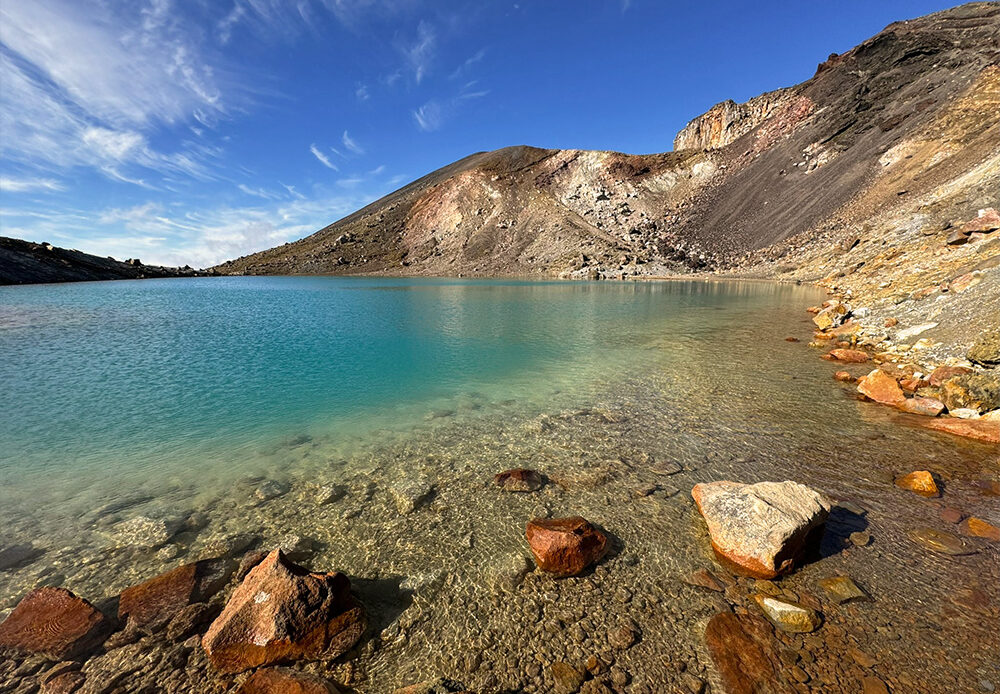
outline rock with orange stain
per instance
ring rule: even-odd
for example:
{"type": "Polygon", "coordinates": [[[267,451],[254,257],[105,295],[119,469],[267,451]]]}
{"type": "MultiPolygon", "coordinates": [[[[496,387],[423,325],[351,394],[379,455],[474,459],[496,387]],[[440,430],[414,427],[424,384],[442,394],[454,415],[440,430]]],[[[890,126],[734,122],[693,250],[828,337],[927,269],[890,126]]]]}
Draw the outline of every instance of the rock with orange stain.
{"type": "Polygon", "coordinates": [[[923,496],[930,497],[935,497],[940,496],[940,492],[930,472],[921,470],[909,473],[895,480],[896,486],[916,493],[923,496]]]}
{"type": "Polygon", "coordinates": [[[813,531],[822,526],[829,514],[831,503],[825,496],[806,486],[791,481],[779,482],[764,482],[748,485],[729,481],[695,484],[692,496],[707,525],[713,549],[721,564],[739,574],[767,580],[791,570],[807,544],[813,531]]]}
{"type": "Polygon", "coordinates": [[[930,429],[989,443],[1000,444],[1000,422],[951,418],[928,418],[919,420],[920,426],[930,429]]]}
{"type": "Polygon", "coordinates": [[[839,371],[834,374],[834,379],[841,382],[851,382],[854,380],[852,376],[849,372],[845,371],[839,371]]]}
{"type": "Polygon", "coordinates": [[[0,647],[35,654],[41,654],[55,660],[67,660],[87,653],[103,643],[111,631],[111,624],[104,615],[88,602],[65,589],[56,587],[42,587],[29,592],[0,625],[0,647]]]}
{"type": "Polygon", "coordinates": [[[951,378],[972,372],[972,370],[966,367],[954,366],[939,366],[931,373],[928,379],[931,386],[938,387],[951,378]]]}
{"type": "Polygon", "coordinates": [[[905,399],[903,392],[895,379],[880,369],[876,369],[858,380],[858,391],[875,402],[896,406],[902,403],[905,399]]]}
{"type": "Polygon", "coordinates": [[[959,531],[966,535],[971,536],[984,538],[994,542],[1000,542],[1000,528],[988,522],[976,517],[969,517],[960,523],[959,527],[959,531]]]}
{"type": "Polygon", "coordinates": [[[832,360],[849,363],[863,363],[869,361],[869,354],[859,350],[838,348],[830,351],[827,356],[832,360]]]}
{"type": "Polygon", "coordinates": [[[607,539],[605,535],[582,517],[575,516],[566,518],[550,519],[534,519],[527,524],[526,537],[532,553],[539,568],[560,577],[565,577],[577,575],[605,555],[607,548],[607,539]]]}
{"type": "Polygon", "coordinates": [[[945,408],[944,403],[934,398],[933,397],[917,397],[907,398],[897,405],[898,409],[908,413],[926,416],[935,417],[941,414],[945,408]]]}

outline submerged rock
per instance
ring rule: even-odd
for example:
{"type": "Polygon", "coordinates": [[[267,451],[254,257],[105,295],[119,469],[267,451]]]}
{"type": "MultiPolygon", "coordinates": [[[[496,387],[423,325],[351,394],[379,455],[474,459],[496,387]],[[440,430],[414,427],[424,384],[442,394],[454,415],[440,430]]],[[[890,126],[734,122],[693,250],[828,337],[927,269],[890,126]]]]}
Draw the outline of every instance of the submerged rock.
{"type": "Polygon", "coordinates": [[[770,628],[762,618],[742,619],[731,612],[722,612],[712,617],[706,628],[705,643],[728,694],[782,694],[793,691],[781,683],[776,672],[768,645],[770,628]]]}
{"type": "Polygon", "coordinates": [[[790,570],[803,550],[811,533],[824,523],[831,509],[831,501],[815,490],[794,482],[763,482],[750,485],[727,481],[697,484],[693,489],[692,496],[707,525],[713,548],[721,563],[737,573],[757,578],[770,579],[790,570]]]}
{"type": "Polygon", "coordinates": [[[967,542],[954,534],[927,527],[911,529],[908,534],[914,541],[932,551],[942,554],[953,556],[958,556],[976,553],[976,549],[969,546],[967,542]]]}
{"type": "Polygon", "coordinates": [[[114,525],[107,536],[112,545],[119,547],[133,547],[145,549],[155,549],[167,543],[182,526],[181,520],[174,518],[153,518],[145,516],[138,516],[114,525]]]}
{"type": "Polygon", "coordinates": [[[895,480],[896,486],[916,493],[926,497],[935,497],[940,496],[939,490],[930,472],[921,470],[909,473],[895,480]]]}
{"type": "Polygon", "coordinates": [[[66,660],[88,653],[104,642],[111,631],[111,624],[103,614],[87,601],[62,588],[52,587],[42,587],[34,590],[27,594],[0,625],[0,647],[46,656],[55,660],[66,660]]]}
{"type": "Polygon", "coordinates": [[[939,415],[945,410],[945,404],[935,398],[919,396],[905,399],[896,406],[901,410],[913,414],[925,416],[935,417],[939,415]]]}
{"type": "Polygon", "coordinates": [[[269,501],[287,494],[290,489],[288,484],[281,482],[272,480],[268,480],[257,487],[254,491],[254,496],[260,501],[269,501]]]}
{"type": "Polygon", "coordinates": [[[26,543],[0,548],[0,571],[3,571],[18,567],[33,561],[45,552],[35,547],[30,543],[26,543]]]}
{"type": "Polygon", "coordinates": [[[527,524],[526,537],[532,553],[539,568],[560,577],[576,576],[589,566],[603,557],[607,549],[607,539],[605,535],[582,517],[575,516],[566,518],[548,519],[534,519],[527,524]]]}
{"type": "Polygon", "coordinates": [[[392,694],[460,694],[467,693],[466,688],[461,683],[445,678],[439,678],[406,686],[395,690],[392,694]]]}
{"type": "Polygon", "coordinates": [[[849,577],[845,576],[835,576],[819,580],[819,584],[835,603],[841,604],[857,600],[862,600],[868,598],[867,594],[849,577]]]}
{"type": "Polygon", "coordinates": [[[287,668],[272,667],[258,670],[237,690],[235,694],[339,694],[340,690],[324,678],[309,673],[301,672],[287,668]]]}
{"type": "Polygon", "coordinates": [[[859,350],[838,348],[830,351],[826,356],[833,360],[848,363],[863,363],[869,361],[869,355],[859,350]]]}
{"type": "Polygon", "coordinates": [[[399,514],[408,514],[412,512],[425,501],[434,492],[435,486],[423,478],[404,478],[395,481],[388,487],[399,514]]]}
{"type": "Polygon", "coordinates": [[[521,468],[504,471],[497,474],[494,478],[494,484],[504,491],[513,492],[533,492],[539,490],[544,484],[544,479],[541,474],[533,470],[521,468]]]}
{"type": "Polygon", "coordinates": [[[128,628],[149,632],[160,630],[178,613],[190,604],[202,602],[213,596],[225,585],[235,568],[232,562],[219,559],[199,561],[183,565],[139,584],[127,588],[120,594],[118,614],[119,619],[127,622],[128,628]]]}
{"type": "Polygon", "coordinates": [[[996,542],[1000,542],[1000,528],[990,523],[975,517],[969,517],[960,523],[959,530],[965,535],[987,539],[996,542]]]}
{"type": "Polygon", "coordinates": [[[989,443],[1000,443],[1000,422],[952,418],[928,418],[919,420],[920,426],[927,428],[989,443]]]}
{"type": "Polygon", "coordinates": [[[754,599],[770,622],[779,629],[791,633],[809,633],[816,630],[823,623],[820,615],[814,609],[766,595],[754,595],[754,599]]]}
{"type": "Polygon", "coordinates": [[[210,627],[202,640],[203,647],[211,663],[223,673],[234,673],[282,661],[298,659],[334,659],[353,647],[361,637],[366,625],[363,609],[351,596],[349,579],[341,573],[312,573],[286,559],[280,550],[274,550],[251,571],[233,593],[223,611],[210,627]]]}

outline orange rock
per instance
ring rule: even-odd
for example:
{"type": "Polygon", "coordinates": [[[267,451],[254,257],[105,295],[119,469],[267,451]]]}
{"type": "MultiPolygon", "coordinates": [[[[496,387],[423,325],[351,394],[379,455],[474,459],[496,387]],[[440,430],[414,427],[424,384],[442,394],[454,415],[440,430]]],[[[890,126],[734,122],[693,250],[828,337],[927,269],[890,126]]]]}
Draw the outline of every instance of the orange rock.
{"type": "Polygon", "coordinates": [[[801,341],[798,338],[789,336],[789,337],[784,338],[786,342],[796,343],[801,341]]]}
{"type": "Polygon", "coordinates": [[[544,485],[544,478],[537,471],[521,468],[504,471],[494,476],[495,485],[506,491],[515,492],[531,492],[536,491],[544,485]]]}
{"type": "Polygon", "coordinates": [[[338,694],[339,690],[328,681],[318,676],[285,668],[264,668],[257,671],[237,690],[236,694],[338,694]]]}
{"type": "Polygon", "coordinates": [[[869,361],[869,355],[859,350],[849,349],[833,349],[828,353],[831,358],[837,361],[852,363],[863,363],[869,361]]]}
{"type": "Polygon", "coordinates": [[[832,334],[824,332],[815,332],[813,337],[817,340],[821,340],[824,341],[831,340],[836,336],[832,334]]]}
{"type": "Polygon", "coordinates": [[[778,662],[771,643],[770,626],[761,619],[747,616],[741,618],[730,612],[721,612],[712,617],[706,628],[705,643],[727,692],[731,694],[754,694],[762,692],[781,692],[792,691],[781,685],[773,663],[778,662]]]}
{"type": "Polygon", "coordinates": [[[940,495],[939,490],[930,472],[926,471],[915,471],[896,479],[895,483],[898,487],[909,490],[926,497],[936,497],[940,495]]]}
{"type": "Polygon", "coordinates": [[[931,386],[938,387],[951,378],[972,372],[970,368],[955,366],[939,366],[931,373],[928,379],[931,386]]]}
{"type": "Polygon", "coordinates": [[[811,306],[806,309],[807,312],[814,315],[819,313],[822,309],[820,307],[816,306],[811,306]]]}
{"type": "Polygon", "coordinates": [[[929,382],[925,380],[913,377],[909,377],[900,381],[900,385],[903,390],[910,393],[915,392],[921,388],[929,386],[929,382]]]}
{"type": "Polygon", "coordinates": [[[986,208],[979,211],[977,217],[965,223],[962,228],[962,232],[966,233],[979,232],[988,233],[1000,229],[1000,215],[995,208],[986,208]]]}
{"type": "Polygon", "coordinates": [[[19,651],[41,654],[58,661],[70,659],[88,652],[101,645],[111,631],[111,625],[104,615],[85,600],[62,588],[44,587],[30,591],[0,625],[0,648],[8,648],[19,651]]]}
{"type": "Polygon", "coordinates": [[[905,397],[896,380],[880,369],[876,369],[858,380],[858,391],[875,402],[890,405],[898,405],[904,401],[905,397]]]}
{"type": "Polygon", "coordinates": [[[605,555],[607,547],[607,537],[582,517],[575,516],[556,519],[534,519],[527,524],[526,537],[537,565],[543,570],[561,577],[575,576],[605,555]]]}
{"type": "Polygon", "coordinates": [[[123,621],[127,620],[130,628],[154,631],[164,626],[175,615],[191,603],[208,600],[226,584],[235,567],[223,559],[212,559],[186,564],[141,583],[128,588],[121,593],[119,600],[118,618],[123,621]]]}
{"type": "Polygon", "coordinates": [[[925,428],[949,433],[989,443],[1000,443],[1000,422],[994,422],[979,420],[969,420],[954,418],[928,418],[919,420],[919,424],[925,428]]]}
{"type": "Polygon", "coordinates": [[[984,538],[996,542],[1000,542],[1000,528],[976,517],[970,517],[961,522],[958,529],[965,535],[984,538]]]}
{"type": "Polygon", "coordinates": [[[363,634],[366,624],[363,610],[350,594],[350,581],[341,573],[312,573],[286,559],[281,550],[274,550],[250,572],[233,593],[219,617],[212,623],[202,640],[202,645],[212,664],[223,673],[235,673],[261,666],[294,659],[327,660],[337,658],[354,646],[363,634]]]}
{"type": "Polygon", "coordinates": [[[897,325],[898,323],[898,319],[894,317],[890,317],[885,321],[884,326],[887,327],[893,327],[897,325]]]}
{"type": "Polygon", "coordinates": [[[935,417],[942,413],[945,408],[944,403],[934,398],[926,397],[915,397],[906,399],[896,406],[901,410],[913,414],[935,417]]]}
{"type": "Polygon", "coordinates": [[[834,379],[841,382],[853,382],[853,377],[849,372],[845,371],[839,371],[834,374],[834,379]]]}

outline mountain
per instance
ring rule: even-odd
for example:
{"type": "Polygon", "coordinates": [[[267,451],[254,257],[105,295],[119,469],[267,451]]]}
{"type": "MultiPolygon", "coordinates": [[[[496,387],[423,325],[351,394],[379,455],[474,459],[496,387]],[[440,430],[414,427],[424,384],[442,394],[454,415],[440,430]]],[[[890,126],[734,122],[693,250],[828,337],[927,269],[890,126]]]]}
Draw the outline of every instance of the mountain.
{"type": "Polygon", "coordinates": [[[179,268],[145,265],[138,259],[119,261],[109,257],[103,258],[78,251],[59,248],[47,243],[36,243],[0,236],[0,285],[105,280],[134,279],[162,277],[194,276],[207,273],[196,272],[189,267],[179,268]]]}
{"type": "Polygon", "coordinates": [[[558,275],[576,277],[615,277],[699,271],[740,271],[777,257],[789,259],[788,240],[839,243],[838,234],[867,233],[889,214],[917,207],[929,225],[960,218],[997,202],[997,152],[1000,147],[1000,67],[1000,2],[972,3],[914,20],[895,23],[847,53],[830,56],[805,83],[764,94],[745,103],[723,102],[689,123],[674,140],[675,152],[647,155],[515,147],[475,154],[430,174],[299,241],[224,263],[216,270],[230,274],[558,275]]]}

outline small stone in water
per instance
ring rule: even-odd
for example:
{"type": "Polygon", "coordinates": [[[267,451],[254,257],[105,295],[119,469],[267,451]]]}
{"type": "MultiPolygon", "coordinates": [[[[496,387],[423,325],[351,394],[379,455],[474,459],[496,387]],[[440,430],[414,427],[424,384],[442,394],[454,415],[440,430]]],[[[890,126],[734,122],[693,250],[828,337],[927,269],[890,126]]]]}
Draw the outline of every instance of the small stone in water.
{"type": "Polygon", "coordinates": [[[822,622],[820,615],[812,609],[764,595],[754,595],[754,599],[761,608],[768,620],[781,630],[792,633],[810,633],[819,627],[822,622]]]}
{"type": "Polygon", "coordinates": [[[959,556],[977,553],[976,549],[971,547],[961,538],[953,534],[926,527],[909,530],[908,535],[917,543],[935,552],[952,556],[959,556]]]}
{"type": "Polygon", "coordinates": [[[712,573],[702,567],[681,579],[689,585],[706,588],[716,592],[721,592],[725,589],[712,573]]]}
{"type": "Polygon", "coordinates": [[[286,494],[289,490],[289,485],[272,480],[269,480],[258,486],[254,493],[257,499],[264,501],[268,501],[286,494]]]}
{"type": "Polygon", "coordinates": [[[942,507],[939,513],[939,517],[944,521],[949,523],[956,524],[963,520],[965,514],[959,509],[952,507],[942,507]]]}
{"type": "Polygon", "coordinates": [[[322,505],[339,500],[345,496],[347,490],[345,485],[339,484],[327,484],[319,486],[314,492],[311,500],[318,505],[322,505]]]}
{"type": "Polygon", "coordinates": [[[869,596],[849,577],[845,576],[836,576],[819,580],[820,585],[836,603],[841,604],[855,600],[865,599],[869,596]]]}
{"type": "Polygon", "coordinates": [[[920,470],[909,473],[899,478],[895,481],[896,486],[912,491],[922,496],[929,497],[935,497],[940,496],[939,490],[930,472],[924,470],[920,470]]]}
{"type": "Polygon", "coordinates": [[[871,536],[868,532],[862,531],[856,531],[849,534],[849,539],[852,544],[859,547],[867,546],[871,541],[871,536]]]}
{"type": "Polygon", "coordinates": [[[572,694],[577,691],[583,683],[585,678],[584,674],[567,663],[562,661],[558,661],[551,664],[550,671],[553,678],[556,692],[563,694],[572,694]]]}
{"type": "Polygon", "coordinates": [[[533,492],[539,490],[544,484],[544,479],[541,474],[533,470],[521,468],[504,471],[498,474],[494,478],[494,484],[504,491],[513,492],[533,492]]]}
{"type": "Polygon", "coordinates": [[[965,535],[984,538],[996,542],[1000,542],[1000,528],[976,517],[970,517],[960,524],[959,529],[965,535]]]}

